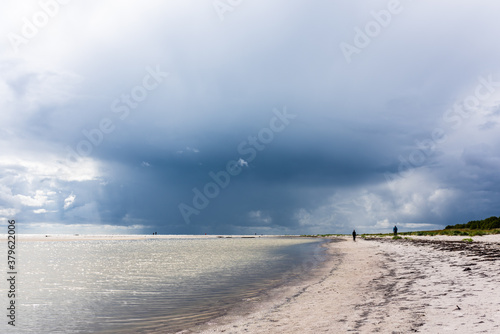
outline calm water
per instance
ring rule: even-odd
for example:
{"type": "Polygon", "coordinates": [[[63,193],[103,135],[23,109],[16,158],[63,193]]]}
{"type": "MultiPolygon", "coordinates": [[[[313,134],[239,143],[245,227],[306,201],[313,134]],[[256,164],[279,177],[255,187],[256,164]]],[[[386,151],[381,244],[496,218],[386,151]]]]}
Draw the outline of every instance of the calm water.
{"type": "MultiPolygon", "coordinates": [[[[170,332],[202,322],[220,314],[236,303],[254,296],[288,278],[298,276],[316,261],[321,259],[322,249],[317,240],[294,238],[242,238],[184,239],[173,238],[155,240],[24,242],[18,242],[19,264],[16,333],[44,333],[135,332],[159,329],[170,332]]],[[[2,300],[6,299],[5,284],[1,284],[2,300]]],[[[8,329],[4,320],[0,327],[2,333],[8,329]]]]}

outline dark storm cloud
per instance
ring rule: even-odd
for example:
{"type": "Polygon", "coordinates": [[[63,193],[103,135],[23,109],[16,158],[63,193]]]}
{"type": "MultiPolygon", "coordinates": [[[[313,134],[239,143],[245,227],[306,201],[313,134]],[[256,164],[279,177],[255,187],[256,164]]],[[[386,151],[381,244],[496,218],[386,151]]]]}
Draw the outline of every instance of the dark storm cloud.
{"type": "MultiPolygon", "coordinates": [[[[2,161],[0,214],[4,217],[15,215],[32,224],[32,231],[75,231],[190,233],[297,233],[346,232],[354,226],[366,231],[379,231],[398,223],[404,228],[434,227],[494,215],[499,199],[498,105],[500,73],[498,69],[498,3],[489,0],[480,5],[464,1],[420,2],[402,1],[310,2],[301,1],[244,2],[221,15],[209,2],[155,3],[123,5],[114,1],[96,6],[68,5],[14,55],[7,39],[2,46],[0,92],[2,96],[2,161]],[[491,96],[465,112],[453,108],[474,94],[481,80],[491,78],[491,96]],[[294,115],[280,132],[271,129],[276,109],[294,115]],[[218,183],[211,174],[229,173],[227,165],[233,160],[242,172],[218,183]],[[347,57],[342,48],[347,43],[358,50],[347,57]],[[178,205],[190,206],[188,222],[178,205]],[[196,208],[194,188],[203,195],[196,208]]],[[[27,9],[9,5],[12,15],[2,23],[6,31],[19,33],[27,9]]]]}

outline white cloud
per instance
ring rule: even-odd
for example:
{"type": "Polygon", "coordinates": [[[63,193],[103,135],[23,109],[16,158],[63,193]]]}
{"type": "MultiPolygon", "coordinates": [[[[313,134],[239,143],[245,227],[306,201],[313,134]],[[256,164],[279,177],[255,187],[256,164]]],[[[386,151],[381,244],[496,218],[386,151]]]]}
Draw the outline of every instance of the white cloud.
{"type": "Polygon", "coordinates": [[[438,179],[436,175],[430,170],[425,168],[415,169],[411,176],[395,180],[390,188],[386,183],[375,184],[370,186],[343,188],[336,190],[334,195],[330,196],[323,205],[308,209],[300,209],[295,212],[294,219],[302,226],[309,229],[312,233],[325,233],[329,231],[336,232],[342,231],[346,233],[354,227],[359,233],[382,232],[390,232],[394,225],[411,229],[435,227],[450,213],[452,204],[461,197],[458,190],[444,186],[443,181],[438,179]]]}
{"type": "Polygon", "coordinates": [[[184,150],[178,150],[177,152],[178,154],[182,154],[187,151],[188,152],[197,153],[201,152],[198,149],[189,147],[188,145],[184,150]]]}
{"type": "MultiPolygon", "coordinates": [[[[48,193],[42,190],[37,190],[34,196],[16,195],[15,197],[19,200],[21,204],[25,206],[36,207],[40,207],[52,202],[53,201],[49,199],[48,193]]],[[[52,192],[50,192],[50,194],[55,194],[52,192]]]]}
{"type": "Polygon", "coordinates": [[[147,229],[151,226],[136,224],[129,226],[120,225],[98,224],[72,224],[52,223],[42,222],[40,223],[29,223],[24,225],[24,233],[39,234],[89,234],[93,235],[100,234],[104,235],[111,234],[139,234],[144,233],[146,229],[147,229]]]}
{"type": "MultiPolygon", "coordinates": [[[[28,152],[19,153],[17,156],[7,155],[0,157],[0,167],[5,170],[10,172],[11,174],[15,174],[16,180],[31,183],[36,180],[45,179],[49,179],[55,181],[64,181],[69,182],[73,181],[80,182],[95,180],[99,178],[98,163],[90,158],[81,159],[78,164],[69,164],[65,161],[65,157],[46,153],[42,155],[36,152],[28,152]]],[[[5,148],[9,146],[6,142],[3,146],[0,141],[0,147],[5,148]]]]}
{"type": "Polygon", "coordinates": [[[200,151],[198,149],[194,148],[192,148],[188,146],[187,148],[186,146],[186,150],[189,151],[193,152],[194,153],[199,153],[200,151]]]}
{"type": "Polygon", "coordinates": [[[394,224],[399,226],[400,225],[407,228],[416,229],[428,229],[432,227],[436,228],[437,230],[439,227],[439,225],[435,224],[417,223],[406,223],[402,224],[394,224]]]}
{"type": "Polygon", "coordinates": [[[440,216],[444,215],[448,211],[449,207],[457,198],[457,193],[450,189],[437,188],[429,197],[428,199],[431,207],[431,211],[435,213],[440,216]]]}
{"type": "Polygon", "coordinates": [[[141,225],[144,221],[143,219],[137,218],[132,217],[131,215],[127,213],[122,219],[121,222],[128,225],[141,225]]]}
{"type": "Polygon", "coordinates": [[[1,113],[0,118],[4,126],[8,125],[12,128],[21,129],[28,122],[39,117],[42,109],[47,110],[47,112],[56,115],[58,107],[64,106],[75,98],[75,87],[82,81],[81,77],[70,72],[51,67],[46,64],[38,64],[33,61],[27,61],[19,58],[15,60],[11,59],[7,60],[0,55],[0,91],[2,98],[0,101],[0,106],[4,112],[1,113]],[[51,109],[49,112],[47,106],[51,109]]]}
{"type": "MultiPolygon", "coordinates": [[[[385,220],[377,221],[374,227],[375,228],[387,229],[394,225],[387,219],[383,219],[385,220]]],[[[393,224],[396,225],[398,224],[393,224]]]]}
{"type": "Polygon", "coordinates": [[[250,211],[248,214],[249,218],[256,222],[267,224],[271,224],[272,222],[272,217],[271,217],[267,214],[259,210],[255,211],[250,211]]]}
{"type": "Polygon", "coordinates": [[[74,202],[76,198],[76,197],[73,193],[67,197],[64,201],[64,209],[67,210],[74,202]]]}
{"type": "Polygon", "coordinates": [[[237,161],[237,164],[242,167],[248,167],[248,162],[241,158],[237,161]]]}
{"type": "MultiPolygon", "coordinates": [[[[48,152],[43,153],[30,151],[20,151],[17,156],[7,154],[0,158],[0,199],[16,210],[16,213],[22,213],[24,219],[32,219],[36,220],[38,215],[56,212],[62,208],[67,209],[73,204],[74,199],[71,195],[67,199],[61,198],[61,189],[65,188],[69,182],[82,183],[101,179],[96,163],[91,159],[84,159],[78,164],[71,166],[67,164],[64,158],[48,152]],[[37,216],[29,216],[29,211],[37,216]]],[[[11,150],[6,143],[0,143],[7,151],[11,150]]]]}
{"type": "Polygon", "coordinates": [[[0,209],[0,217],[2,216],[10,218],[15,216],[18,212],[19,211],[13,208],[9,208],[7,209],[0,209]]]}
{"type": "Polygon", "coordinates": [[[312,215],[306,210],[302,208],[301,208],[294,214],[294,218],[299,222],[300,226],[309,226],[316,225],[316,223],[314,220],[312,215]]]}

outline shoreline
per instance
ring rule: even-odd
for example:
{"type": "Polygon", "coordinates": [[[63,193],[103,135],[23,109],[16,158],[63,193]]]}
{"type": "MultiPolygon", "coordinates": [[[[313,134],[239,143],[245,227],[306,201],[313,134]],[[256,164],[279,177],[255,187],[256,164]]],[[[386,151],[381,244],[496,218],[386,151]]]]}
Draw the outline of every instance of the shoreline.
{"type": "Polygon", "coordinates": [[[205,324],[179,332],[183,334],[200,333],[312,333],[325,332],[344,333],[348,332],[363,333],[381,332],[386,333],[433,333],[462,332],[472,333],[500,331],[500,294],[496,291],[500,281],[500,235],[473,237],[474,243],[467,243],[450,236],[434,237],[417,237],[409,239],[372,238],[352,242],[352,237],[336,238],[344,241],[328,244],[328,258],[319,272],[294,286],[284,287],[279,290],[270,292],[267,301],[258,302],[250,308],[240,310],[236,309],[222,317],[214,319],[205,324]]]}
{"type": "MultiPolygon", "coordinates": [[[[326,257],[322,262],[318,263],[307,271],[299,270],[301,273],[299,277],[289,278],[293,273],[287,274],[278,285],[262,292],[261,296],[248,300],[244,300],[234,306],[223,315],[209,320],[208,322],[176,332],[174,334],[211,333],[228,332],[230,333],[249,317],[258,317],[263,316],[270,310],[274,310],[284,306],[297,297],[306,292],[308,287],[322,281],[334,272],[341,261],[342,254],[330,246],[334,243],[343,242],[343,240],[336,238],[321,238],[326,239],[321,246],[327,248],[322,252],[326,257]],[[225,327],[231,327],[229,331],[225,327]]],[[[249,333],[245,328],[241,333],[249,333]]],[[[311,261],[317,263],[317,259],[311,261]]],[[[240,333],[238,330],[233,333],[240,333]]],[[[154,333],[163,333],[160,331],[154,333]]]]}

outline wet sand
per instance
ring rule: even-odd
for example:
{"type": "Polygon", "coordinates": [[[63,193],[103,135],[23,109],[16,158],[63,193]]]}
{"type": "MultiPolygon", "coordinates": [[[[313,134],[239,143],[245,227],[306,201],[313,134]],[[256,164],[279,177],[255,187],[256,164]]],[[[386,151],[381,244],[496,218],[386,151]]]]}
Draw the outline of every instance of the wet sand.
{"type": "Polygon", "coordinates": [[[342,242],[328,244],[330,257],[323,267],[310,278],[294,286],[283,287],[268,294],[267,298],[247,302],[247,307],[230,312],[225,316],[198,327],[183,331],[182,333],[371,333],[449,333],[500,333],[500,274],[500,235],[473,237],[473,244],[460,241],[465,237],[416,237],[409,239],[393,240],[389,238],[363,239],[353,242],[351,238],[343,238],[342,242]]]}

